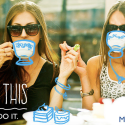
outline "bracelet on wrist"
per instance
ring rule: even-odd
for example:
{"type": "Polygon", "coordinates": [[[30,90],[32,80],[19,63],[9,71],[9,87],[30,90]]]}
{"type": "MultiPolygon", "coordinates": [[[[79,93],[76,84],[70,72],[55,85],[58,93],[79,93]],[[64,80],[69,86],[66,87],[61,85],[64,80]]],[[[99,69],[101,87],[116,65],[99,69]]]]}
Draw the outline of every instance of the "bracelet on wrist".
{"type": "Polygon", "coordinates": [[[58,81],[58,77],[56,77],[55,80],[56,84],[61,87],[61,88],[66,90],[70,90],[70,88],[71,88],[69,84],[67,85],[69,86],[66,86],[62,84],[59,82],[58,81]]]}
{"type": "Polygon", "coordinates": [[[66,92],[64,93],[59,92],[56,88],[56,85],[54,88],[57,93],[63,96],[64,99],[67,99],[67,95],[66,92]]]}
{"type": "Polygon", "coordinates": [[[89,96],[94,94],[94,90],[93,89],[89,92],[85,93],[82,92],[82,89],[80,89],[80,94],[82,98],[86,96],[89,96]]]}

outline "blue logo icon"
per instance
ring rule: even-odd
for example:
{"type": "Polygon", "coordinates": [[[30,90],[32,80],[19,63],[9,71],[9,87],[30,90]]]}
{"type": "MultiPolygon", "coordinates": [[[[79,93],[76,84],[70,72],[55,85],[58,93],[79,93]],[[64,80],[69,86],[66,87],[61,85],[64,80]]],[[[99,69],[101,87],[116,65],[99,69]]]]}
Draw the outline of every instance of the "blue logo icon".
{"type": "Polygon", "coordinates": [[[50,106],[45,105],[45,102],[43,105],[39,107],[36,111],[33,112],[33,121],[35,122],[39,122],[46,123],[52,119],[53,117],[53,113],[54,111],[53,107],[48,107],[50,106]]]}
{"type": "Polygon", "coordinates": [[[125,121],[125,117],[119,117],[119,121],[120,123],[122,119],[124,123],[125,121]]]}
{"type": "Polygon", "coordinates": [[[13,44],[13,47],[15,54],[19,59],[16,63],[16,65],[23,66],[25,66],[33,64],[33,61],[29,58],[34,55],[35,51],[35,45],[36,45],[34,41],[30,40],[28,40],[22,39],[24,40],[19,40],[15,41],[11,44],[13,44]]]}

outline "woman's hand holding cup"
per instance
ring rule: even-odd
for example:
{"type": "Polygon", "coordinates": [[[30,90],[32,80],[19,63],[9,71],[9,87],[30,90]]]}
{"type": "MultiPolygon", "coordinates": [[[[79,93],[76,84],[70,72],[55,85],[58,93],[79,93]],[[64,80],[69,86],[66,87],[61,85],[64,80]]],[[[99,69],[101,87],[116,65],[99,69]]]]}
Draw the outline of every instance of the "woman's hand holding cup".
{"type": "Polygon", "coordinates": [[[1,68],[5,61],[10,60],[12,60],[14,56],[14,52],[12,48],[12,46],[13,46],[11,42],[6,42],[0,45],[0,68],[1,68]]]}

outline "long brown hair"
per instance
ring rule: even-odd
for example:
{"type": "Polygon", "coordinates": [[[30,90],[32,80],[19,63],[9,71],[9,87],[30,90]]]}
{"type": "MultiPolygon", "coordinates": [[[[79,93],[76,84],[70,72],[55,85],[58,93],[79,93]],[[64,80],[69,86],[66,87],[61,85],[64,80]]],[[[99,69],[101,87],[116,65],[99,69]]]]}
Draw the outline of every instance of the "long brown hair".
{"type": "MultiPolygon", "coordinates": [[[[58,57],[54,51],[53,50],[51,46],[50,42],[48,38],[46,25],[43,14],[42,13],[39,7],[39,6],[34,3],[30,1],[25,1],[27,2],[20,2],[11,7],[11,8],[8,13],[6,19],[5,25],[4,38],[4,42],[6,42],[11,41],[12,43],[11,37],[9,33],[8,34],[7,26],[12,24],[11,23],[11,22],[14,16],[22,12],[27,11],[31,13],[37,20],[40,25],[42,26],[40,34],[41,32],[42,39],[39,41],[38,46],[38,51],[39,55],[45,57],[48,61],[52,62],[53,66],[53,75],[52,82],[56,72],[56,68],[55,63],[57,63],[58,59],[58,57]]],[[[5,94],[4,86],[2,84],[6,82],[7,83],[12,83],[14,85],[15,83],[22,84],[28,82],[24,80],[23,81],[23,76],[26,75],[29,77],[28,71],[27,73],[24,68],[20,66],[15,65],[15,62],[18,60],[16,56],[14,56],[13,60],[9,61],[6,61],[0,70],[0,95],[1,95],[3,99],[5,94]],[[21,72],[23,71],[24,73],[21,72]]],[[[14,89],[13,92],[13,96],[15,92],[15,90],[14,89]]],[[[8,89],[9,91],[9,88],[8,89]]]]}
{"type": "Polygon", "coordinates": [[[100,59],[101,63],[101,67],[103,63],[104,64],[107,65],[108,59],[108,53],[109,49],[106,43],[106,36],[107,30],[106,32],[106,27],[109,22],[109,20],[111,16],[113,13],[114,12],[118,10],[118,11],[122,12],[122,13],[125,17],[125,1],[123,2],[124,1],[120,1],[118,2],[112,6],[108,13],[107,18],[105,22],[103,27],[101,41],[100,46],[100,50],[99,54],[101,55],[101,61],[100,59]]]}

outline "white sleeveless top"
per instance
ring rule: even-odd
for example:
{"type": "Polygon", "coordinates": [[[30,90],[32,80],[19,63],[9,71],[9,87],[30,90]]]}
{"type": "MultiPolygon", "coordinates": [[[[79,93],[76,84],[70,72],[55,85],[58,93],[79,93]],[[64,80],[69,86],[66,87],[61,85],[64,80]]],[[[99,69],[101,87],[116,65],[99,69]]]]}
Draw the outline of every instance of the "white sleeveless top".
{"type": "Polygon", "coordinates": [[[101,97],[104,98],[110,98],[114,99],[118,98],[122,96],[125,96],[125,83],[118,84],[118,81],[113,81],[115,80],[110,79],[108,72],[108,66],[105,66],[103,63],[102,69],[100,75],[100,85],[101,97]]]}

